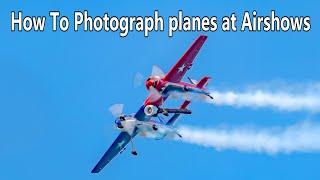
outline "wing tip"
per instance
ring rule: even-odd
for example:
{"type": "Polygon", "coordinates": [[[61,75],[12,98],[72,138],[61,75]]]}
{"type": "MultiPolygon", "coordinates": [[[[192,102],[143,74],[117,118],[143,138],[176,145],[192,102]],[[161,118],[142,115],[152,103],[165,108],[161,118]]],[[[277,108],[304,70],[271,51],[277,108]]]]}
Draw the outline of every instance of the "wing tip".
{"type": "Polygon", "coordinates": [[[99,173],[101,169],[95,167],[95,168],[91,170],[91,173],[99,173]]]}
{"type": "Polygon", "coordinates": [[[195,41],[194,44],[200,44],[200,48],[202,46],[207,39],[209,37],[206,35],[202,35],[204,34],[200,35],[195,41]]]}
{"type": "Polygon", "coordinates": [[[199,40],[200,39],[206,40],[208,37],[208,36],[203,34],[199,36],[199,40]]]}

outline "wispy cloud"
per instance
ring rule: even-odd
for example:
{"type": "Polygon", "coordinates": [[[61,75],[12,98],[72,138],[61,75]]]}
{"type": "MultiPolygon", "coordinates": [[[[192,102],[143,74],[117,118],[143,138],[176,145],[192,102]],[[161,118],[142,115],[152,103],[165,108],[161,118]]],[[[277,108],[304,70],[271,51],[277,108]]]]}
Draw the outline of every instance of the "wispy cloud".
{"type": "Polygon", "coordinates": [[[230,149],[249,152],[258,152],[271,154],[297,152],[320,152],[320,124],[309,121],[305,121],[301,123],[286,127],[264,128],[251,127],[217,128],[207,129],[209,128],[199,128],[188,126],[182,126],[178,128],[179,133],[181,134],[183,138],[178,140],[188,143],[214,148],[218,150],[230,149]]]}

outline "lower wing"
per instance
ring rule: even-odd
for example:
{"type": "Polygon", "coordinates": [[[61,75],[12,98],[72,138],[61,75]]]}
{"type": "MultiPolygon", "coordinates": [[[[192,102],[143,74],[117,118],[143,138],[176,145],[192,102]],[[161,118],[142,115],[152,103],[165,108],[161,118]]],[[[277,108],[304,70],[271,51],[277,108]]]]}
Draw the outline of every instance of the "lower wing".
{"type": "MultiPolygon", "coordinates": [[[[126,145],[130,142],[131,138],[134,138],[137,133],[139,133],[135,129],[131,136],[126,132],[121,132],[119,135],[109,148],[105,153],[97,164],[93,169],[91,172],[93,173],[97,173],[101,171],[116,155],[124,149],[126,145]]],[[[138,120],[141,121],[146,121],[150,120],[150,117],[146,116],[144,112],[144,105],[142,105],[134,117],[138,120]]]]}
{"type": "Polygon", "coordinates": [[[123,149],[134,136],[135,135],[134,133],[131,137],[127,132],[121,132],[119,135],[109,148],[105,153],[97,164],[93,169],[91,172],[92,173],[97,173],[101,171],[119,152],[123,149]]]}

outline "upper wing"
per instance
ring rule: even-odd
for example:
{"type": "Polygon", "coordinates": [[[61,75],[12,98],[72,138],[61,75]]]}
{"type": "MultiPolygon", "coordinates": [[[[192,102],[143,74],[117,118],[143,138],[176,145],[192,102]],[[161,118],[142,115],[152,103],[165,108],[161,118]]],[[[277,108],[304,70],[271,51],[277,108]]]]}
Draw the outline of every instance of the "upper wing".
{"type": "MultiPolygon", "coordinates": [[[[105,167],[120,151],[127,145],[130,140],[131,136],[127,133],[125,132],[121,132],[119,135],[100,160],[91,172],[93,173],[97,173],[105,167]]],[[[135,135],[134,133],[133,137],[135,135]]]]}
{"type": "Polygon", "coordinates": [[[165,80],[171,82],[180,82],[183,77],[187,71],[188,70],[190,69],[196,56],[207,38],[207,36],[201,35],[196,40],[192,45],[180,59],[165,76],[164,79],[165,80]]]}

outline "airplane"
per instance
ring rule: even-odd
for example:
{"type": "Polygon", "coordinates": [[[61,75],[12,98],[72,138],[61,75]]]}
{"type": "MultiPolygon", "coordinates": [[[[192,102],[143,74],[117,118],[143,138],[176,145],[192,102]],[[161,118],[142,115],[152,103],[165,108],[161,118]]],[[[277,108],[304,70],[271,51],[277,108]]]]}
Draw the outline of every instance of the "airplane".
{"type": "Polygon", "coordinates": [[[190,98],[185,100],[178,109],[161,107],[166,99],[171,96],[175,92],[188,93],[192,93],[206,96],[212,99],[212,98],[205,88],[210,78],[210,77],[205,76],[198,82],[189,78],[190,83],[183,82],[181,81],[185,74],[192,66],[196,56],[208,37],[204,35],[200,35],[185,53],[169,71],[168,73],[162,76],[160,75],[151,76],[146,81],[146,88],[151,92],[138,111],[132,115],[125,115],[122,113],[123,109],[123,105],[119,104],[113,105],[109,109],[113,115],[117,116],[115,122],[116,128],[121,131],[118,136],[93,169],[92,169],[91,173],[99,173],[117,154],[122,153],[126,148],[126,146],[130,141],[132,148],[131,154],[137,155],[133,142],[133,138],[138,134],[142,136],[150,137],[158,140],[167,137],[173,137],[177,136],[181,138],[183,137],[177,131],[174,126],[178,118],[181,114],[191,114],[191,111],[187,107],[191,102],[190,98]],[[169,114],[174,114],[166,121],[158,116],[162,114],[169,117],[169,114]]]}

